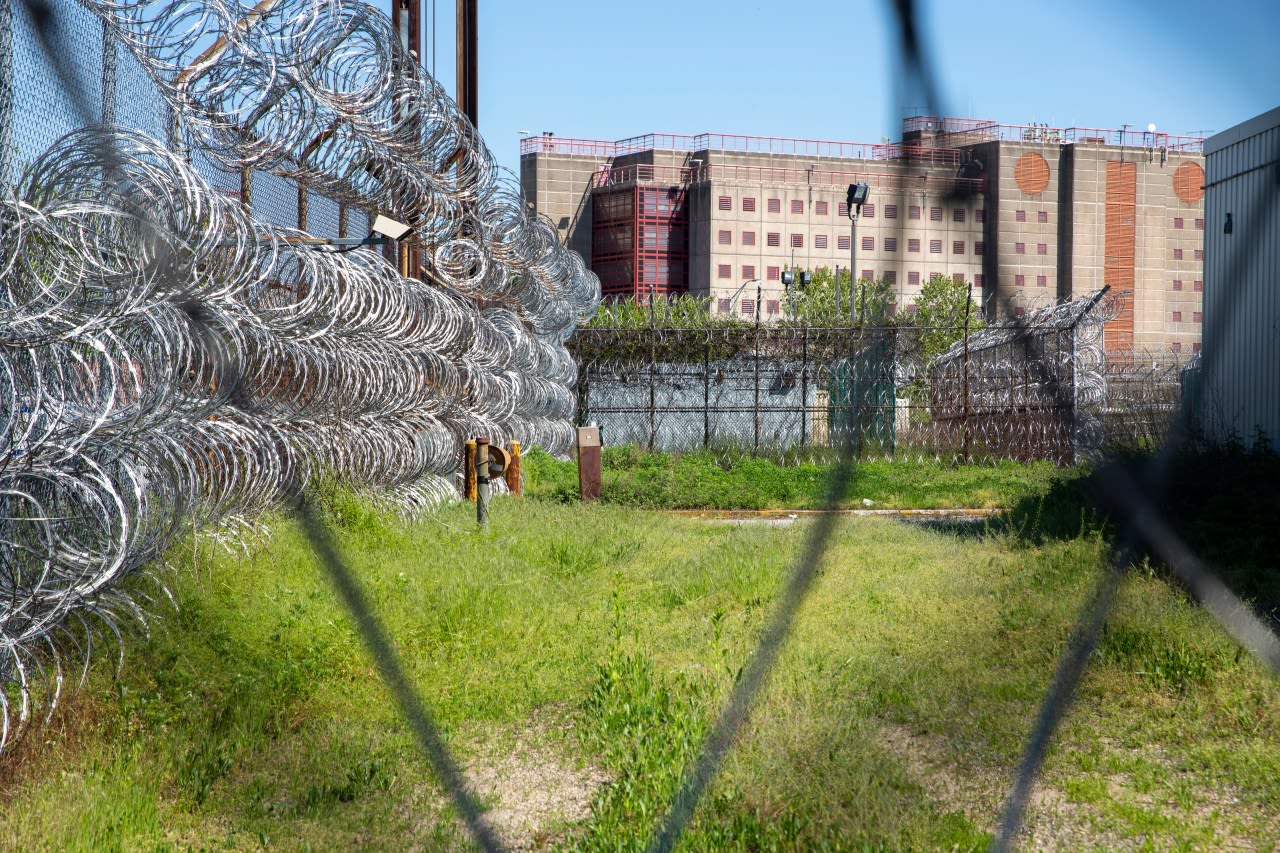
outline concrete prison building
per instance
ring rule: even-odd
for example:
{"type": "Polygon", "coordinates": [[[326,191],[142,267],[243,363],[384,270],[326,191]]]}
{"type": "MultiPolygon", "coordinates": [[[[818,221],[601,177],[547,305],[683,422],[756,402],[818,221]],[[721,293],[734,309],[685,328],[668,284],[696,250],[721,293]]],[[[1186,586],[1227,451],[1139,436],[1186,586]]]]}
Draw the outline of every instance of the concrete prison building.
{"type": "Polygon", "coordinates": [[[1187,356],[1200,349],[1203,281],[1203,139],[1148,130],[1064,128],[918,115],[904,119],[901,142],[874,144],[716,134],[651,134],[615,141],[560,138],[549,133],[521,140],[521,178],[525,196],[599,276],[606,297],[643,299],[686,293],[711,299],[711,310],[776,320],[787,308],[781,273],[788,269],[853,268],[860,279],[887,279],[895,288],[899,310],[910,310],[923,282],[938,274],[973,283],[989,321],[1092,293],[1107,284],[1124,296],[1119,316],[1106,327],[1106,348],[1113,358],[1126,354],[1187,356]],[[846,191],[850,183],[867,183],[871,191],[853,230],[847,214],[846,191]]]}

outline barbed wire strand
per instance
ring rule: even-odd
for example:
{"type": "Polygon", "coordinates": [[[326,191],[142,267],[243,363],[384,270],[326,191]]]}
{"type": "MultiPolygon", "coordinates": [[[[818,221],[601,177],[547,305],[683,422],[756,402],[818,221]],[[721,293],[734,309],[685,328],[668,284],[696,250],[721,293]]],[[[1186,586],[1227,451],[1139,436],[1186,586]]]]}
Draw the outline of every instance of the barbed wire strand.
{"type": "Polygon", "coordinates": [[[430,764],[434,774],[451,799],[459,815],[476,844],[487,853],[503,849],[483,816],[483,807],[469,790],[460,766],[455,762],[431,714],[405,670],[378,618],[373,612],[359,582],[344,561],[331,530],[310,499],[304,495],[295,502],[294,515],[357,627],[368,652],[430,764]]]}
{"type": "MultiPolygon", "coordinates": [[[[1197,558],[1162,518],[1154,496],[1162,493],[1175,455],[1191,432],[1189,401],[1183,400],[1169,433],[1147,466],[1141,484],[1117,465],[1104,469],[1103,482],[1115,492],[1114,506],[1123,514],[1122,547],[1077,617],[1071,643],[1061,659],[1050,688],[1040,706],[1032,732],[1025,745],[1014,784],[1003,805],[997,833],[989,848],[993,853],[1011,851],[1023,821],[1032,788],[1042,766],[1051,738],[1071,703],[1114,599],[1114,590],[1137,556],[1136,543],[1145,542],[1166,562],[1202,606],[1250,654],[1274,675],[1280,675],[1280,640],[1237,595],[1231,592],[1205,563],[1197,558]]],[[[1211,316],[1204,335],[1203,363],[1212,364],[1218,348],[1244,300],[1221,299],[1222,311],[1211,316]]],[[[1250,215],[1241,219],[1249,225],[1240,238],[1245,245],[1256,245],[1268,228],[1272,199],[1260,192],[1250,215]]],[[[1236,254],[1220,284],[1225,288],[1236,287],[1246,267],[1246,251],[1236,254]]]]}
{"type": "Polygon", "coordinates": [[[820,569],[831,538],[840,518],[834,510],[846,496],[854,474],[852,433],[848,434],[841,459],[827,478],[822,511],[811,524],[800,550],[787,571],[787,581],[768,624],[756,645],[722,712],[705,741],[691,769],[687,772],[667,814],[648,846],[649,853],[668,853],[679,840],[706,789],[716,774],[737,733],[746,719],[757,696],[766,683],[801,605],[820,569]]]}

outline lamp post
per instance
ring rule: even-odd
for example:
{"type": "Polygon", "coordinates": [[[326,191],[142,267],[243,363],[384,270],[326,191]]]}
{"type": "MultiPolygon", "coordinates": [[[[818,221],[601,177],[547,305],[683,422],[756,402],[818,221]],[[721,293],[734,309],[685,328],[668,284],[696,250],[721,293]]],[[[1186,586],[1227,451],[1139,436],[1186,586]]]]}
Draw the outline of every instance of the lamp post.
{"type": "MultiPolygon", "coordinates": [[[[744,282],[730,298],[730,313],[733,314],[733,303],[746,287],[752,283],[757,283],[761,280],[758,278],[753,278],[744,282]]],[[[758,314],[758,303],[759,301],[757,297],[757,316],[758,314]]],[[[759,287],[758,289],[758,296],[759,294],[759,287]]]]}
{"type": "MultiPolygon", "coordinates": [[[[860,213],[862,205],[867,201],[869,193],[869,185],[865,183],[855,183],[848,185],[847,193],[847,213],[851,222],[850,245],[850,272],[851,276],[850,299],[850,310],[851,324],[854,320],[854,299],[853,290],[856,280],[856,223],[860,213]]],[[[862,297],[863,312],[865,309],[865,285],[862,297]]]]}

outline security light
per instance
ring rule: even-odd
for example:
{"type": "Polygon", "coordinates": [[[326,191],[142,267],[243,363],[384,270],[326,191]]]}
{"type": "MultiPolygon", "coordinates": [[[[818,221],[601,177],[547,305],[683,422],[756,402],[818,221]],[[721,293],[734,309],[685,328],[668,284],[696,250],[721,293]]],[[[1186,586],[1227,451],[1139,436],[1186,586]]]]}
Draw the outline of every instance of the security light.
{"type": "Polygon", "coordinates": [[[847,196],[847,201],[848,213],[851,218],[855,215],[855,211],[860,211],[861,206],[867,202],[869,195],[869,185],[865,183],[856,183],[848,185],[847,196]]]}
{"type": "Polygon", "coordinates": [[[410,226],[383,215],[377,215],[371,227],[372,231],[395,241],[401,240],[412,230],[410,226]]]}

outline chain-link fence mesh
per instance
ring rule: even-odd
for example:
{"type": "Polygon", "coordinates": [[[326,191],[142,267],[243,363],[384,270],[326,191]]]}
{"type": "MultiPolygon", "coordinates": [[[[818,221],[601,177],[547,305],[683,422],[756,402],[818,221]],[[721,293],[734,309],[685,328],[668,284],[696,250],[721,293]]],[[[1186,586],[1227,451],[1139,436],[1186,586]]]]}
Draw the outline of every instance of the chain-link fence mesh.
{"type": "Polygon", "coordinates": [[[792,458],[831,455],[851,433],[857,457],[976,462],[1050,460],[1063,465],[1098,458],[1105,447],[1148,447],[1168,429],[1184,383],[1184,365],[1162,362],[1107,361],[1102,343],[1103,327],[1114,311],[1103,292],[1031,313],[1018,322],[965,332],[945,352],[930,352],[926,343],[956,330],[913,327],[821,328],[770,325],[700,328],[581,329],[569,344],[579,363],[578,422],[598,424],[606,441],[671,452],[710,450],[727,459],[750,455],[792,458]]]}

